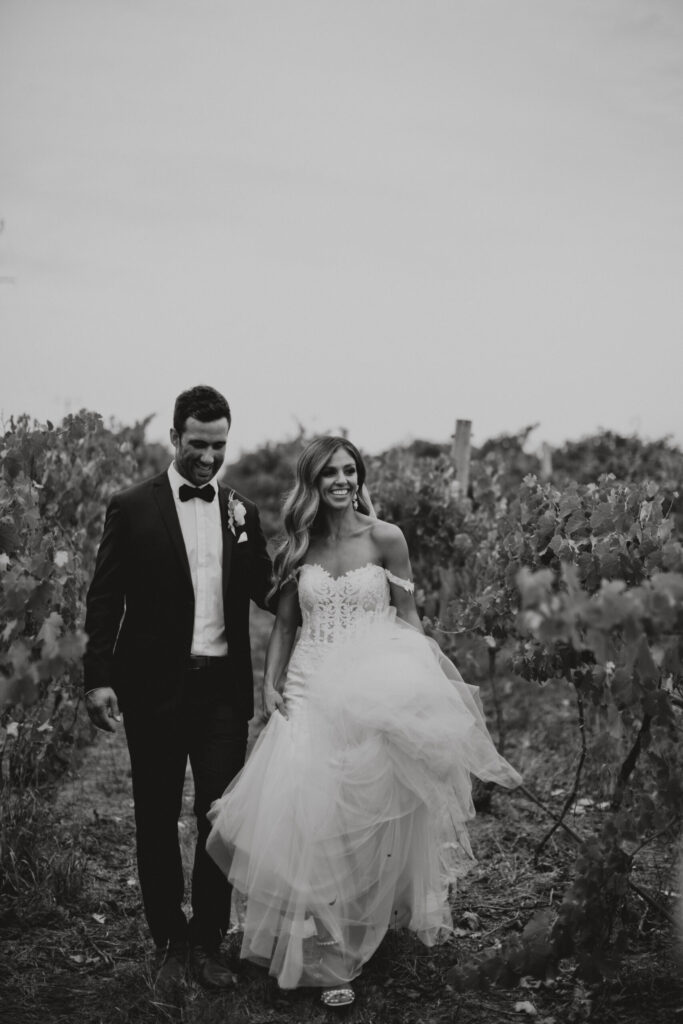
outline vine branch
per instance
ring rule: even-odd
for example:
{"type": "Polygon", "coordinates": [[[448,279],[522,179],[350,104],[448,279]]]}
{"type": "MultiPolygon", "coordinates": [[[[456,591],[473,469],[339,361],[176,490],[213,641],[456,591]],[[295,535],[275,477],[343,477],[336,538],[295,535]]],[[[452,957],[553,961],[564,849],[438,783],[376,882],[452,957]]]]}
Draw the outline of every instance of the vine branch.
{"type": "Polygon", "coordinates": [[[581,773],[587,754],[585,722],[585,714],[583,697],[577,687],[576,692],[580,736],[581,740],[581,751],[571,791],[565,801],[558,819],[537,845],[534,856],[534,864],[536,865],[541,852],[557,829],[563,824],[563,820],[576,798],[578,791],[581,773]]]}
{"type": "MultiPolygon", "coordinates": [[[[522,784],[515,790],[521,792],[549,816],[556,821],[557,827],[561,827],[578,845],[583,845],[584,840],[562,819],[534,794],[522,784]]],[[[629,877],[627,881],[630,888],[656,911],[664,919],[675,928],[676,922],[672,915],[663,907],[644,889],[636,883],[629,877]]]]}
{"type": "Polygon", "coordinates": [[[658,839],[668,834],[676,823],[677,821],[677,817],[673,816],[664,828],[644,839],[631,855],[632,860],[647,846],[658,839]]]}
{"type": "Polygon", "coordinates": [[[634,769],[642,750],[644,740],[649,736],[652,717],[646,713],[632,747],[621,766],[612,797],[611,806],[613,810],[618,810],[622,803],[627,782],[634,769]]]}

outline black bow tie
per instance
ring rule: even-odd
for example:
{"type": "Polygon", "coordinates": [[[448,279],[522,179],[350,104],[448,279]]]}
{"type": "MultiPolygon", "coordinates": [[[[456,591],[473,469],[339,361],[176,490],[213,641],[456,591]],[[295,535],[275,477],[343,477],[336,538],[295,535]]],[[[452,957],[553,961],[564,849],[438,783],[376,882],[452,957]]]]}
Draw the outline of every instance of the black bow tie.
{"type": "Polygon", "coordinates": [[[179,497],[181,502],[185,502],[194,498],[198,498],[209,503],[213,501],[216,493],[214,488],[210,484],[200,488],[192,487],[186,484],[182,484],[179,489],[179,497]]]}

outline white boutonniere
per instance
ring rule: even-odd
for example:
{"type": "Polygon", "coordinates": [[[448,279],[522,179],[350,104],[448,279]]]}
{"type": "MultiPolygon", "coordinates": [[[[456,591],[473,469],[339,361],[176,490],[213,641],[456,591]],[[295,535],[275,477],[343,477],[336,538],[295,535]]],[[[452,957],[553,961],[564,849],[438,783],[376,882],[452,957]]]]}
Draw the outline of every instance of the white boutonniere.
{"type": "MultiPolygon", "coordinates": [[[[233,535],[237,536],[237,529],[243,527],[246,521],[246,509],[243,503],[237,499],[234,490],[229,493],[227,508],[228,510],[228,526],[233,535]]],[[[243,532],[239,538],[239,542],[247,539],[247,534],[243,532]]]]}

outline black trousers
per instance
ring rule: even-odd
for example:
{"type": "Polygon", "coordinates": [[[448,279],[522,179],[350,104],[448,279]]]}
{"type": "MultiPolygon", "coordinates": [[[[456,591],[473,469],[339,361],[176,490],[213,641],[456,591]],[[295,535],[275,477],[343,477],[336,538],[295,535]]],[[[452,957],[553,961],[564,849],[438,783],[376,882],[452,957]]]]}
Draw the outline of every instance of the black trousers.
{"type": "Polygon", "coordinates": [[[126,711],[124,719],[131,764],[136,827],[138,869],[146,917],[155,943],[162,948],[168,943],[187,941],[216,950],[229,925],[231,888],[224,875],[204,850],[210,827],[206,815],[213,800],[218,799],[245,762],[248,727],[246,719],[225,700],[225,681],[212,668],[187,671],[181,700],[172,707],[126,711]],[[189,757],[195,787],[194,812],[198,829],[192,877],[192,916],[189,925],[183,912],[184,881],[178,831],[184,781],[189,757]]]}

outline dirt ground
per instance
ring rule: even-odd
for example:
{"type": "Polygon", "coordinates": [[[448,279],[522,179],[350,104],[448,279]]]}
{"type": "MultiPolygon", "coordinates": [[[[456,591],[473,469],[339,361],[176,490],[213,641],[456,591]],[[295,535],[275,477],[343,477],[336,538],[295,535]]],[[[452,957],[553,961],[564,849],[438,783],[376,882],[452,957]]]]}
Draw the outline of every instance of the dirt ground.
{"type": "MultiPolygon", "coordinates": [[[[571,841],[558,834],[546,848],[538,868],[533,867],[534,848],[549,824],[545,814],[521,793],[495,792],[489,812],[479,815],[470,829],[478,864],[461,884],[453,902],[455,933],[444,945],[430,951],[405,932],[390,933],[356,984],[357,1001],[351,1011],[324,1010],[314,989],[282,993],[262,969],[243,963],[238,989],[230,994],[210,994],[189,980],[175,1005],[161,1004],[155,992],[156,955],[146,932],[135,866],[134,829],[128,760],[122,728],[114,737],[101,735],[55,795],[53,816],[37,859],[50,867],[51,888],[35,887],[0,905],[0,1022],[6,1024],[139,1024],[170,1019],[188,1024],[248,1024],[318,1022],[340,1017],[359,1024],[500,1024],[531,1019],[541,1024],[569,1024],[589,1020],[604,1024],[683,1024],[682,960],[667,927],[647,905],[634,896],[637,921],[631,946],[615,976],[593,990],[575,980],[572,963],[562,964],[556,976],[543,982],[525,978],[516,988],[460,993],[447,983],[448,970],[520,930],[536,910],[559,905],[574,853],[571,841]]],[[[564,769],[549,746],[540,749],[540,722],[535,719],[532,727],[514,737],[516,761],[530,786],[533,778],[549,792],[564,769]]],[[[193,833],[191,780],[188,775],[180,830],[188,870],[193,833]]],[[[662,889],[669,884],[670,856],[660,870],[654,853],[647,882],[662,889]]],[[[236,958],[240,943],[236,929],[225,942],[229,958],[236,958]]]]}

